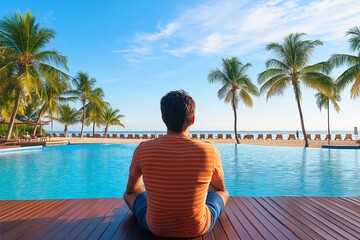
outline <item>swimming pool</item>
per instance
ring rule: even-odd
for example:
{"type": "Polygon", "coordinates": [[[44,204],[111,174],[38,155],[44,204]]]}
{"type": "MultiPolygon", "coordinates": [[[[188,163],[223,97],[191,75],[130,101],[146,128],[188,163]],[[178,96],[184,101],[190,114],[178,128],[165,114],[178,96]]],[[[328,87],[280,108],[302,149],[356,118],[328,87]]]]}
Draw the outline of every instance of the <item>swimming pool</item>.
{"type": "MultiPolygon", "coordinates": [[[[85,144],[81,145],[75,145],[48,147],[26,151],[0,154],[0,200],[35,199],[101,198],[114,198],[122,197],[127,181],[129,164],[136,144],[85,144]]],[[[242,145],[221,144],[217,146],[221,154],[225,173],[225,180],[227,188],[232,196],[360,196],[360,150],[312,149],[242,145]]]]}

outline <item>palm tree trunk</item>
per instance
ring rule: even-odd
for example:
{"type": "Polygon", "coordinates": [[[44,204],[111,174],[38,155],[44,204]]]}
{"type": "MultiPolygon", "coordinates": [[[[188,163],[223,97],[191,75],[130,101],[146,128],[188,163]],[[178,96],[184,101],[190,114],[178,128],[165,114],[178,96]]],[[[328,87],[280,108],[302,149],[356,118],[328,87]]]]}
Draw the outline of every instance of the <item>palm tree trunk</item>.
{"type": "Polygon", "coordinates": [[[298,88],[297,86],[293,84],[295,95],[297,103],[299,113],[300,117],[302,130],[304,138],[305,144],[305,148],[308,147],[309,147],[308,140],[306,134],[304,123],[302,111],[299,97],[298,92],[298,88]]]}
{"type": "Polygon", "coordinates": [[[66,124],[65,125],[64,132],[65,138],[67,135],[68,128],[66,124]]]}
{"type": "Polygon", "coordinates": [[[235,137],[237,144],[240,144],[240,142],[237,135],[237,115],[236,108],[234,104],[234,97],[233,95],[232,108],[233,106],[234,118],[234,127],[235,137]]]}
{"type": "Polygon", "coordinates": [[[85,121],[86,108],[85,105],[85,100],[81,101],[83,102],[83,112],[82,121],[82,125],[81,130],[80,137],[83,138],[83,132],[85,121]]]}
{"type": "Polygon", "coordinates": [[[95,120],[93,123],[93,137],[95,133],[95,120]]]}
{"type": "Polygon", "coordinates": [[[106,136],[108,129],[108,125],[106,125],[104,131],[104,136],[106,136]]]}
{"type": "MultiPolygon", "coordinates": [[[[330,136],[330,117],[329,114],[330,110],[329,105],[329,100],[327,103],[328,107],[327,111],[328,110],[327,118],[328,122],[328,136],[330,136]]],[[[328,139],[328,143],[330,146],[330,137],[328,139]]]]}
{"type": "Polygon", "coordinates": [[[11,136],[12,130],[14,125],[15,117],[18,111],[20,103],[21,93],[23,91],[19,90],[17,93],[16,98],[16,100],[13,112],[12,112],[8,128],[6,136],[6,140],[9,140],[11,136]]]}
{"type": "Polygon", "coordinates": [[[36,124],[34,128],[33,134],[36,135],[36,133],[37,127],[42,115],[42,113],[45,107],[45,103],[40,110],[38,117],[36,121],[36,124]]]}

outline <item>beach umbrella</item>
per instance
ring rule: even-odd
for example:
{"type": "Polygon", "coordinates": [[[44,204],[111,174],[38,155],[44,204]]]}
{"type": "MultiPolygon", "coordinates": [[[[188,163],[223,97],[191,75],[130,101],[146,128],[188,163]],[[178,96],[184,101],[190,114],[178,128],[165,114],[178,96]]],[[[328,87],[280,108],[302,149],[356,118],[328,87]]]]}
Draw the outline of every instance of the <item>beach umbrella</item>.
{"type": "MultiPolygon", "coordinates": [[[[0,124],[10,124],[10,118],[6,118],[8,119],[4,119],[0,121],[0,124]]],[[[14,125],[26,124],[28,124],[24,122],[16,119],[14,119],[14,125]]],[[[17,130],[17,127],[16,128],[17,130]]]]}
{"type": "Polygon", "coordinates": [[[41,121],[41,120],[37,123],[40,127],[40,135],[42,135],[42,126],[44,125],[48,125],[49,123],[49,121],[41,121]]]}
{"type": "MultiPolygon", "coordinates": [[[[10,124],[10,118],[6,118],[8,119],[4,119],[0,121],[0,124],[10,124]]],[[[14,124],[28,124],[24,122],[16,119],[14,120],[14,124]]]]}

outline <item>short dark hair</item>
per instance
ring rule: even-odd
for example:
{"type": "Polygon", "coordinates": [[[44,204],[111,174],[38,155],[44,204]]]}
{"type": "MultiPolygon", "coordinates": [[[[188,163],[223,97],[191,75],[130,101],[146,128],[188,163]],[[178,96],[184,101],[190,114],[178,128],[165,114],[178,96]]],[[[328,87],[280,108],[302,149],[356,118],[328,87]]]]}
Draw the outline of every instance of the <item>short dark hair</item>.
{"type": "Polygon", "coordinates": [[[162,98],[160,103],[161,107],[162,118],[168,129],[175,132],[182,132],[186,130],[192,123],[195,112],[195,103],[193,99],[183,90],[177,91],[172,91],[168,93],[162,98]]]}

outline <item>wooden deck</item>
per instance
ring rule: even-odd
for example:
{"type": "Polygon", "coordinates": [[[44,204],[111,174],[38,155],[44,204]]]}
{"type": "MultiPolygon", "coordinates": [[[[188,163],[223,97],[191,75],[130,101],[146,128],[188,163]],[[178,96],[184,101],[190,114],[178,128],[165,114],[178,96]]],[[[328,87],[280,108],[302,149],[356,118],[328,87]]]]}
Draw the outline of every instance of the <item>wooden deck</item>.
{"type": "MultiPolygon", "coordinates": [[[[232,197],[212,232],[206,235],[194,239],[218,239],[318,239],[360,239],[360,198],[286,197],[232,197]]],[[[123,199],[80,199],[76,200],[48,200],[26,201],[0,201],[0,240],[11,239],[159,239],[154,236],[141,231],[133,215],[125,204],[123,199]]]]}

